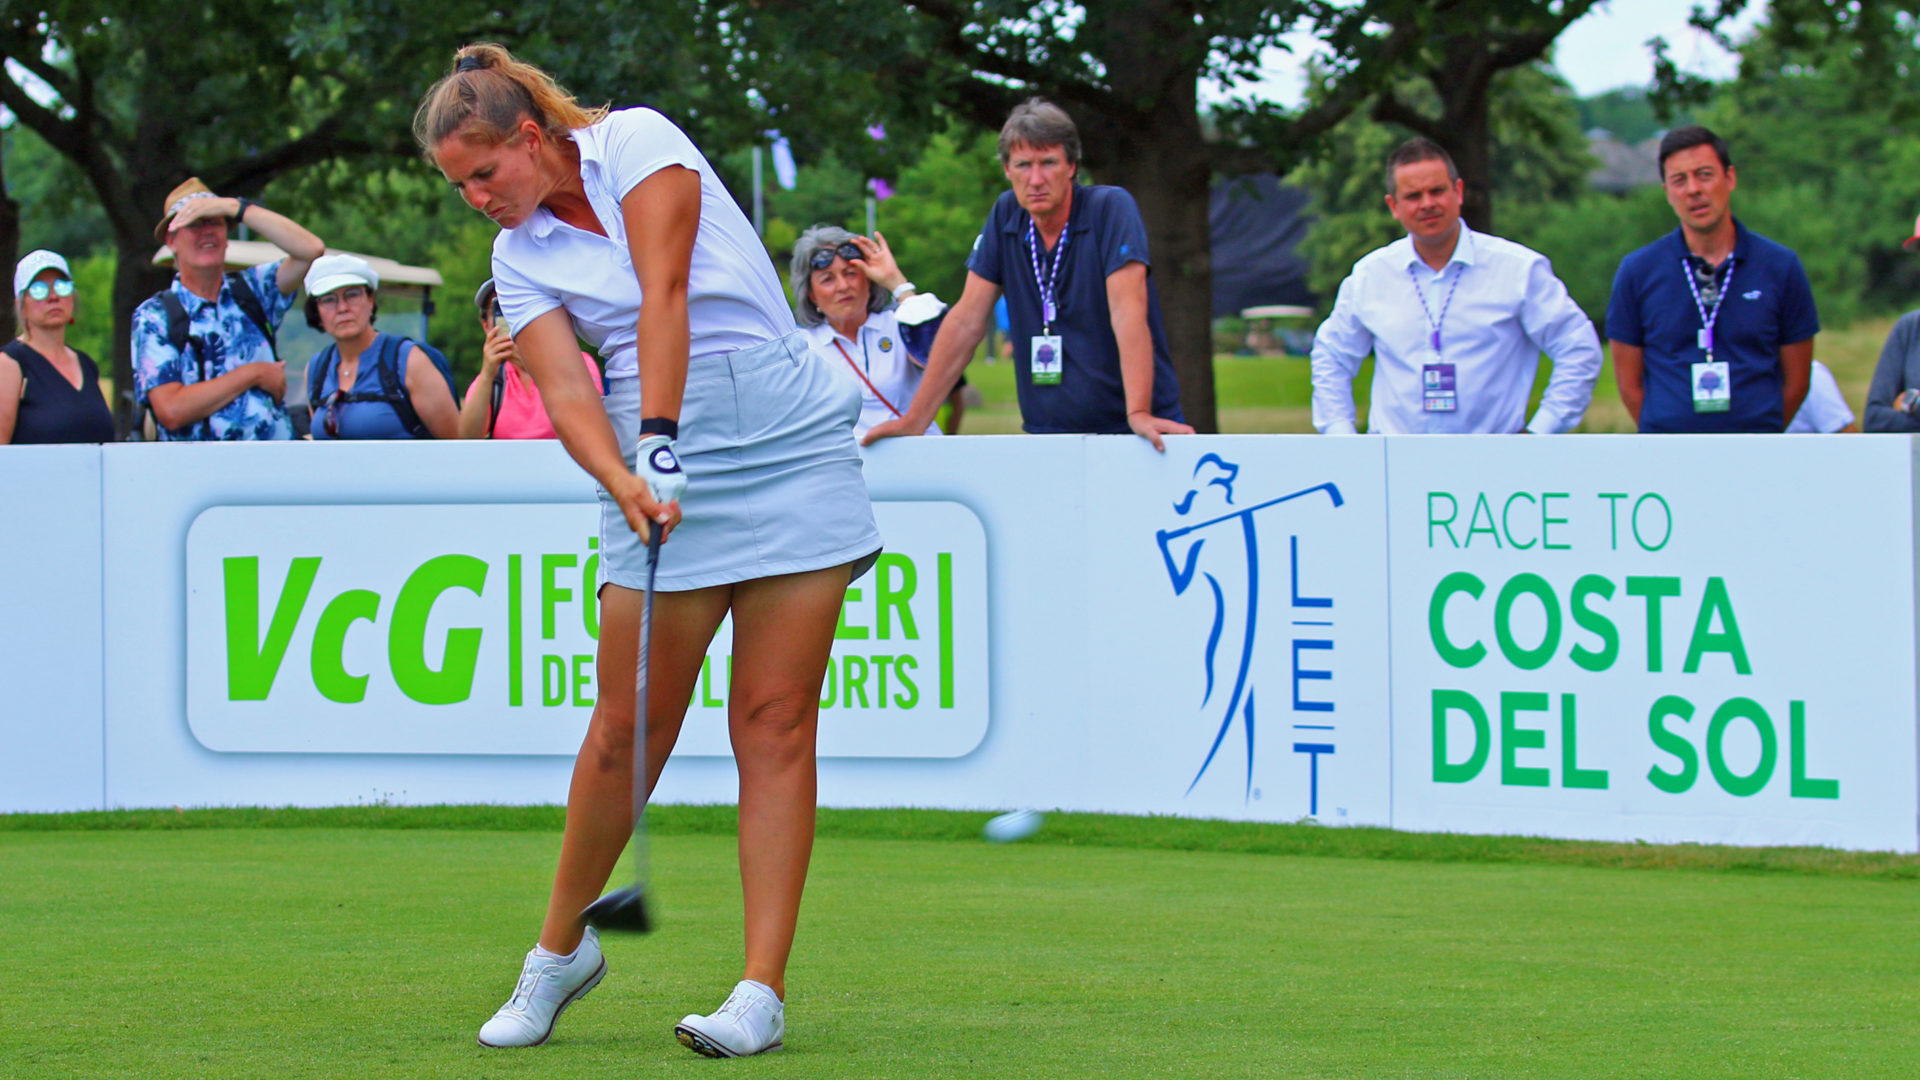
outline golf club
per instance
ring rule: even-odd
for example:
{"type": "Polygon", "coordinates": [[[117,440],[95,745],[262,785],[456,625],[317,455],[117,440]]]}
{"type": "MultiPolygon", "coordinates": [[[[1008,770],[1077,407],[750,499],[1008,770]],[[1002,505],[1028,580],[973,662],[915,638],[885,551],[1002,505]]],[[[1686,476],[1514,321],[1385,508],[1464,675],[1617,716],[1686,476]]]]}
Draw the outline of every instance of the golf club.
{"type": "Polygon", "coordinates": [[[646,753],[648,724],[648,671],[652,617],[658,559],[663,529],[654,522],[649,529],[647,556],[647,586],[639,629],[633,774],[633,828],[631,849],[635,878],[633,886],[608,893],[592,903],[582,912],[581,921],[605,931],[647,933],[653,928],[646,895],[649,864],[645,816],[647,789],[646,753]]]}

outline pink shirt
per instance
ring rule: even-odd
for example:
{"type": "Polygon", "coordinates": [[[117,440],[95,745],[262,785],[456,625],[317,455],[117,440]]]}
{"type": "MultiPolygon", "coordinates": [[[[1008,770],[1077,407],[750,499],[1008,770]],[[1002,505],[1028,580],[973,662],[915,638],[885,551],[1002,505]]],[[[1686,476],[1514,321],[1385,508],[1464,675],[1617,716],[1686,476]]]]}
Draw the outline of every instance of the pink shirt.
{"type": "MultiPolygon", "coordinates": [[[[537,387],[532,379],[522,373],[516,363],[503,364],[504,384],[500,408],[488,437],[499,439],[551,439],[557,436],[543,405],[537,387]]],[[[477,395],[491,395],[490,382],[476,378],[469,388],[465,400],[471,403],[477,395]]],[[[583,352],[582,359],[596,386],[604,392],[604,386],[599,368],[591,356],[583,352]]]]}

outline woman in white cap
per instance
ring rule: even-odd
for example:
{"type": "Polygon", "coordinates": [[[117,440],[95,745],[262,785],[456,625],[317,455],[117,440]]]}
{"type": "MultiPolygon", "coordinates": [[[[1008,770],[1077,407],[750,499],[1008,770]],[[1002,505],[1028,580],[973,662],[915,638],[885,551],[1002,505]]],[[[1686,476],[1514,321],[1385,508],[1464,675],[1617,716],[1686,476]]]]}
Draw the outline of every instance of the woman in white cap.
{"type": "Polygon", "coordinates": [[[114,421],[102,393],[94,359],[66,344],[67,327],[75,321],[75,287],[67,264],[60,254],[36,249],[17,263],[13,282],[19,337],[0,348],[0,444],[99,443],[114,440],[114,421]]]}
{"type": "Polygon", "coordinates": [[[710,642],[723,617],[734,621],[728,728],[739,774],[739,851],[745,915],[743,976],[717,1011],[686,1016],[674,1029],[684,1046],[711,1057],[746,1056],[782,1047],[786,973],[814,836],[818,698],[848,584],[872,566],[881,545],[852,433],[860,402],[854,383],[825,364],[797,329],[766,249],[704,156],[672,122],[649,108],[587,111],[540,69],[517,61],[497,44],[461,48],[453,71],[429,92],[415,117],[415,137],[460,195],[499,226],[492,262],[503,312],[564,446],[602,486],[599,698],[574,770],[560,859],[543,927],[511,998],[479,1032],[484,1046],[537,1045],[549,1037],[559,1012],[596,985],[607,968],[595,936],[580,916],[605,885],[632,827],[635,694],[639,621],[648,580],[645,537],[661,529],[656,606],[647,672],[646,791],[672,749],[710,642]],[[579,365],[575,336],[600,350],[609,384],[604,401],[579,365]]]}
{"type": "Polygon", "coordinates": [[[307,368],[313,439],[393,439],[458,437],[458,414],[450,378],[423,348],[406,339],[376,331],[378,274],[367,261],[348,254],[329,254],[316,259],[305,276],[307,324],[332,336],[335,342],[315,354],[307,368]]]}

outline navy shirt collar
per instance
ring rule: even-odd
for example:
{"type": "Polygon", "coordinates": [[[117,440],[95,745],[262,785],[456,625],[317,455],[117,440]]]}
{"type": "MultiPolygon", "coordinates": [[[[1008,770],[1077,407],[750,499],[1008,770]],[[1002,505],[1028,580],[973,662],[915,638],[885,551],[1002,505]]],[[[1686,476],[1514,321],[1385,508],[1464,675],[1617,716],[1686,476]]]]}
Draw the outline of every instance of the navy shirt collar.
{"type": "MultiPolygon", "coordinates": [[[[1733,219],[1736,232],[1736,240],[1732,254],[1735,260],[1743,263],[1748,261],[1751,249],[1750,232],[1736,215],[1733,219]]],[[[1670,245],[1679,256],[1691,255],[1691,250],[1686,243],[1683,226],[1679,226],[1669,236],[1670,245]]]]}
{"type": "MultiPolygon", "coordinates": [[[[1085,202],[1086,186],[1079,183],[1076,178],[1069,210],[1068,230],[1078,233],[1084,233],[1091,227],[1083,212],[1085,202]]],[[[1024,238],[1029,226],[1033,223],[1032,217],[1019,203],[1015,194],[1014,212],[1003,226],[1002,232],[1024,238]]]]}

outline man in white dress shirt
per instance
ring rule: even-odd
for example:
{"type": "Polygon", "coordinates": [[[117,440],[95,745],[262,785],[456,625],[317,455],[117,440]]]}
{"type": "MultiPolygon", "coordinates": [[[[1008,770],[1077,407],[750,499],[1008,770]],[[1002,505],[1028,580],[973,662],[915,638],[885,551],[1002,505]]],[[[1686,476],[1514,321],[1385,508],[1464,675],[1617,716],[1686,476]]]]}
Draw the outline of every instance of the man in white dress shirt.
{"type": "Polygon", "coordinates": [[[1367,429],[1375,433],[1564,433],[1580,424],[1603,360],[1595,329],[1540,254],[1503,238],[1473,232],[1460,218],[1464,186],[1450,156],[1435,142],[1419,137],[1400,145],[1389,158],[1387,207],[1410,235],[1363,257],[1340,287],[1332,313],[1316,332],[1311,354],[1313,425],[1324,434],[1352,434],[1358,429],[1352,382],[1367,355],[1376,356],[1367,429]],[[1530,421],[1525,413],[1542,352],[1553,360],[1553,374],[1530,421]]]}

